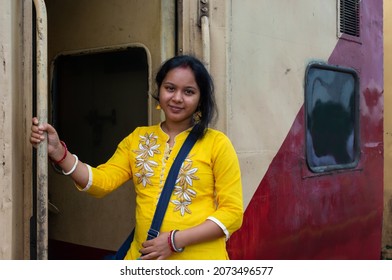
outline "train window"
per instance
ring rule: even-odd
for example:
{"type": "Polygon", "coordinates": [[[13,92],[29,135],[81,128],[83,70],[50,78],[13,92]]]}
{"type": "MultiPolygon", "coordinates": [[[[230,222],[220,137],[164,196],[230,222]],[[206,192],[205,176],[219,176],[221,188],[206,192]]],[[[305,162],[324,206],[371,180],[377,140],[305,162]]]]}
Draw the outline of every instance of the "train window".
{"type": "Polygon", "coordinates": [[[118,143],[136,127],[148,124],[148,108],[149,76],[147,55],[144,48],[135,47],[120,50],[60,56],[55,60],[52,83],[52,104],[53,122],[59,133],[70,149],[77,154],[79,158],[95,166],[106,161],[113,153],[118,143]]]}
{"type": "Polygon", "coordinates": [[[305,79],[306,143],[306,157],[309,168],[314,172],[323,172],[338,169],[354,168],[357,165],[359,158],[359,81],[357,73],[351,69],[326,65],[318,63],[308,65],[305,79]]]}

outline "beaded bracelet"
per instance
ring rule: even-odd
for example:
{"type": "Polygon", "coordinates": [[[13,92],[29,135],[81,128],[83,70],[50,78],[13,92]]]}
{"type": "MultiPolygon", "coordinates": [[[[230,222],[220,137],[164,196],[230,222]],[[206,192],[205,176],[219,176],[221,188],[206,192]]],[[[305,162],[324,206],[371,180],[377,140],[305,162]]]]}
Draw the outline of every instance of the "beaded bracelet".
{"type": "Polygon", "coordinates": [[[70,171],[66,172],[63,171],[65,170],[62,170],[63,175],[68,175],[72,174],[75,170],[77,166],[78,162],[78,158],[74,153],[73,155],[75,158],[75,162],[73,166],[70,171]]]}
{"type": "Polygon", "coordinates": [[[53,163],[57,165],[61,163],[66,157],[68,150],[66,144],[62,141],[60,141],[61,144],[64,148],[64,154],[62,158],[60,160],[56,161],[52,160],[53,163]]]}

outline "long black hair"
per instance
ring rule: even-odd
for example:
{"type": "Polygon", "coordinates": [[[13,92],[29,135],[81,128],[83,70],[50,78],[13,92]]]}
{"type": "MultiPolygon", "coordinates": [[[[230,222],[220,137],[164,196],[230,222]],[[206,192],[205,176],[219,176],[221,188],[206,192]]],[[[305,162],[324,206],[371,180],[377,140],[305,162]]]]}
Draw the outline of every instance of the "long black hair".
{"type": "Polygon", "coordinates": [[[189,67],[194,74],[196,82],[200,90],[200,99],[198,109],[200,113],[197,131],[197,137],[200,138],[204,135],[206,130],[217,114],[217,112],[214,94],[214,84],[211,76],[201,61],[195,57],[190,55],[180,55],[172,58],[163,63],[157,74],[155,79],[158,89],[157,95],[153,97],[159,101],[159,90],[168,72],[175,68],[182,67],[189,67]]]}

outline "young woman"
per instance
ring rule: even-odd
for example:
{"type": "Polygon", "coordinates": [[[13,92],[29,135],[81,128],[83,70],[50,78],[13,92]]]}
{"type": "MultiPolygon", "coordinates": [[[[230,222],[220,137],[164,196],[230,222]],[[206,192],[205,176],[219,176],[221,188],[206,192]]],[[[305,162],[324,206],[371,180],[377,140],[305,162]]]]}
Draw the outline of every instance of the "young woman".
{"type": "Polygon", "coordinates": [[[165,121],[156,125],[136,128],[133,132],[120,142],[114,155],[105,163],[95,168],[78,160],[77,156],[70,153],[59,137],[55,129],[49,124],[38,125],[38,118],[33,118],[31,142],[35,147],[48,136],[48,154],[51,160],[61,167],[65,175],[70,175],[79,189],[97,197],[101,197],[114,190],[128,180],[132,179],[136,190],[136,225],[135,236],[125,259],[228,259],[226,248],[226,241],[242,224],[243,210],[241,176],[237,155],[229,139],[223,133],[208,127],[214,117],[215,109],[213,81],[201,61],[192,56],[176,56],[163,64],[156,77],[158,92],[156,98],[165,115],[165,121]],[[170,168],[184,141],[197,122],[197,141],[182,165],[158,236],[151,240],[146,240],[156,206],[170,168]]]}

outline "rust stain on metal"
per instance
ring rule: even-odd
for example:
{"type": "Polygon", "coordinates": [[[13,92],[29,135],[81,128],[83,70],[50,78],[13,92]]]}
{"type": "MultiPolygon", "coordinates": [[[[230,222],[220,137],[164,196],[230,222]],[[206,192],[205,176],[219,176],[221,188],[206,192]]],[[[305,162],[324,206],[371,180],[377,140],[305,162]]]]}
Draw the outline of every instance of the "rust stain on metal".
{"type": "Polygon", "coordinates": [[[4,53],[4,47],[5,46],[1,45],[1,50],[0,54],[3,67],[3,72],[6,73],[6,61],[4,53]]]}

